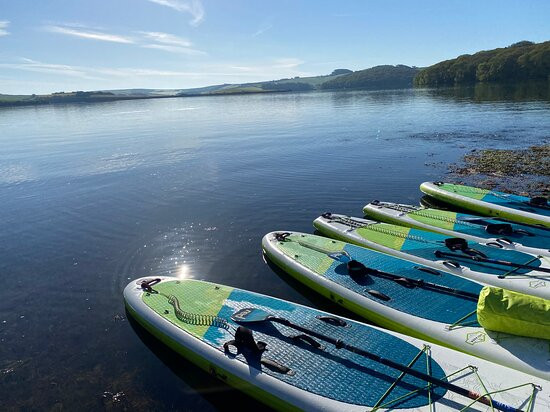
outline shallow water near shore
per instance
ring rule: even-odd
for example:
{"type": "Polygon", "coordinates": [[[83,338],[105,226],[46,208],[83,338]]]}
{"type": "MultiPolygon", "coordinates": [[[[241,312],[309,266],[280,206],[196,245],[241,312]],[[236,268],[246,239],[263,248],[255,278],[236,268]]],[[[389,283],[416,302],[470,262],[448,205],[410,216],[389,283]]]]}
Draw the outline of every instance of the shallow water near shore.
{"type": "Polygon", "coordinates": [[[424,180],[444,180],[449,165],[474,148],[522,148],[550,141],[550,103],[547,92],[520,94],[491,92],[468,90],[440,92],[420,90],[252,95],[167,99],[0,109],[0,274],[0,388],[4,408],[12,409],[89,409],[220,410],[232,405],[256,407],[256,403],[180,359],[126,318],[121,290],[132,279],[147,275],[178,276],[209,280],[347,314],[266,265],[261,256],[261,237],[271,230],[313,231],[311,221],[325,211],[359,215],[364,204],[374,199],[417,204],[421,197],[418,187],[424,180]]]}

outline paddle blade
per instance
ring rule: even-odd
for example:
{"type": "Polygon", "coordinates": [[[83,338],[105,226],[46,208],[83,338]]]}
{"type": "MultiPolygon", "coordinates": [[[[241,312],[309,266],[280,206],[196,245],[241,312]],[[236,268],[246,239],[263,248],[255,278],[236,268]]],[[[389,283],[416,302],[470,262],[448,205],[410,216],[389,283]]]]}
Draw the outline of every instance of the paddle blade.
{"type": "Polygon", "coordinates": [[[231,316],[232,320],[238,323],[246,323],[259,322],[263,321],[268,320],[271,315],[267,312],[257,308],[245,308],[238,311],[231,316]]]}

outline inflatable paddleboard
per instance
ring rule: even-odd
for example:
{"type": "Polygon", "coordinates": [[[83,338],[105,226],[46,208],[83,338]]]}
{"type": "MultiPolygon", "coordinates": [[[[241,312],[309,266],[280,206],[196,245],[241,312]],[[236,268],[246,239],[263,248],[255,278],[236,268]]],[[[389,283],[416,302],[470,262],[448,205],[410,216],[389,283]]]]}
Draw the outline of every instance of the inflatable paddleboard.
{"type": "Polygon", "coordinates": [[[220,380],[245,392],[278,410],[341,411],[389,410],[418,411],[471,409],[485,412],[490,407],[479,402],[492,403],[496,409],[542,411],[550,408],[548,383],[529,375],[435,345],[429,345],[424,342],[285,301],[217,284],[188,279],[147,277],[131,282],[123,292],[129,314],[147,330],[167,345],[220,380]],[[464,396],[434,384],[430,384],[415,376],[428,376],[431,381],[437,380],[466,390],[464,396]],[[302,332],[306,330],[318,336],[329,336],[335,339],[339,347],[302,332]],[[350,347],[358,348],[359,353],[376,354],[375,361],[346,349],[350,347]],[[407,368],[408,374],[387,366],[387,362],[407,368]],[[256,313],[269,315],[259,318],[256,313]],[[481,396],[480,401],[470,400],[481,396]]]}
{"type": "Polygon", "coordinates": [[[531,198],[523,196],[514,195],[501,192],[473,187],[440,182],[423,182],[420,187],[420,191],[446,203],[460,207],[482,215],[498,217],[517,222],[550,227],[550,206],[547,199],[542,197],[531,198]]]}
{"type": "Polygon", "coordinates": [[[550,379],[550,341],[487,331],[477,323],[476,309],[481,285],[475,282],[367,249],[325,237],[293,232],[271,232],[262,239],[262,246],[265,254],[272,262],[298,280],[324,296],[365,318],[379,325],[396,331],[440,344],[546,379],[550,379]],[[356,276],[348,269],[347,264],[351,258],[369,268],[365,276],[356,276]]]}
{"type": "Polygon", "coordinates": [[[483,245],[422,230],[337,214],[325,213],[313,222],[316,229],[329,236],[411,261],[485,284],[550,300],[550,263],[544,259],[520,252],[483,245]]]}
{"type": "Polygon", "coordinates": [[[461,237],[482,244],[489,244],[495,247],[514,250],[535,255],[540,255],[550,257],[550,229],[546,228],[520,224],[467,214],[395,203],[374,201],[363,207],[363,212],[371,218],[382,222],[436,232],[452,237],[461,237]]]}

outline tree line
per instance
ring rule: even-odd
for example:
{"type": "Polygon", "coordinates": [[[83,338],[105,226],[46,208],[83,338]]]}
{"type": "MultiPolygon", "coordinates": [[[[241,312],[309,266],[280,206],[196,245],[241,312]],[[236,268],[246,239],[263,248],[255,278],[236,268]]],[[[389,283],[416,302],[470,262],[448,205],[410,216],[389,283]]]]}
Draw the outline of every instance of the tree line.
{"type": "Polygon", "coordinates": [[[470,55],[463,55],[453,59],[441,62],[420,71],[413,81],[416,86],[447,86],[469,84],[480,82],[502,82],[532,80],[548,80],[550,75],[550,41],[536,44],[528,41],[522,41],[506,47],[487,51],[483,51],[470,55]]]}

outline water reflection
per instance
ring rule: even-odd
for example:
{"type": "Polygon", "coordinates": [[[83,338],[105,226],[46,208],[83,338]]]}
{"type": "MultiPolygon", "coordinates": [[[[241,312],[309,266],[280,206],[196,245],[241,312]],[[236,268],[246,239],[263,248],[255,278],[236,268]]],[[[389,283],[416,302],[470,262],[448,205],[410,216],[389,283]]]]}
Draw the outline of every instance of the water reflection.
{"type": "Polygon", "coordinates": [[[458,101],[485,102],[515,102],[550,101],[550,82],[542,81],[528,81],[511,84],[480,83],[470,86],[465,86],[430,89],[422,89],[429,95],[436,98],[451,99],[458,101]]]}
{"type": "Polygon", "coordinates": [[[182,264],[177,271],[176,276],[179,279],[189,279],[193,277],[190,274],[190,269],[188,265],[182,264]]]}
{"type": "MultiPolygon", "coordinates": [[[[6,409],[81,409],[130,408],[140,410],[225,409],[225,395],[210,397],[202,394],[220,387],[216,381],[185,363],[179,372],[171,371],[177,355],[164,362],[159,356],[166,348],[149,349],[125,320],[121,291],[130,280],[143,276],[189,277],[217,282],[331,310],[338,310],[319,296],[269,268],[261,259],[260,242],[263,235],[272,230],[312,231],[311,220],[326,211],[357,215],[365,204],[373,199],[416,204],[419,200],[418,184],[425,180],[441,180],[451,163],[474,147],[524,146],[542,141],[550,129],[548,102],[537,100],[480,103],[420,89],[379,92],[336,92],[133,101],[0,110],[0,239],[2,286],[0,292],[0,392],[6,409]]],[[[237,404],[251,400],[228,394],[237,404]]]]}

